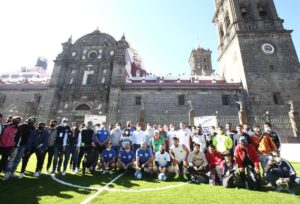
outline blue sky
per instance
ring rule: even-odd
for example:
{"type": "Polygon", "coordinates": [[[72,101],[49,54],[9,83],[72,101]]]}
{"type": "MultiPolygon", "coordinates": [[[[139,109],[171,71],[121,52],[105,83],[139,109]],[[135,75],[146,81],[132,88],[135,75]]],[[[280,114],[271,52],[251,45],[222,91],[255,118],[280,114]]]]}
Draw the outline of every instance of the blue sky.
{"type": "MultiPolygon", "coordinates": [[[[63,1],[57,0],[48,1],[42,0],[13,0],[0,2],[1,31],[0,36],[0,72],[6,72],[16,70],[23,66],[34,66],[37,56],[44,56],[50,61],[49,68],[54,67],[52,62],[61,50],[61,43],[65,41],[72,35],[75,40],[99,27],[100,31],[111,35],[118,40],[124,33],[131,46],[137,50],[143,58],[145,67],[150,71],[157,74],[174,73],[172,74],[189,73],[188,59],[191,51],[196,45],[198,39],[202,47],[211,49],[213,52],[212,56],[213,68],[218,70],[217,59],[217,37],[216,30],[212,22],[212,18],[214,11],[214,5],[213,0],[189,0],[185,1],[177,0],[88,0],[84,1],[74,0],[67,0],[63,1]]],[[[292,0],[275,0],[279,16],[285,20],[285,28],[294,30],[292,35],[298,55],[300,48],[300,1],[292,0]]]]}

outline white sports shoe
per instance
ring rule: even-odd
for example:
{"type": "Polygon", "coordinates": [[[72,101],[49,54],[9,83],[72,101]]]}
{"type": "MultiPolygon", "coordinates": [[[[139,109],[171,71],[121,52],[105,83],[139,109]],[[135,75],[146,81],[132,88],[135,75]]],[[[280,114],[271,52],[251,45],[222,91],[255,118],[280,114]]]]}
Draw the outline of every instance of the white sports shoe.
{"type": "Polygon", "coordinates": [[[76,174],[75,170],[72,170],[72,174],[75,175],[76,174]]]}
{"type": "Polygon", "coordinates": [[[35,177],[39,177],[40,176],[40,172],[38,171],[39,172],[35,172],[33,176],[35,177]]]}
{"type": "Polygon", "coordinates": [[[111,169],[109,172],[110,175],[114,173],[113,172],[111,169]]]}
{"type": "Polygon", "coordinates": [[[65,176],[66,175],[66,171],[63,171],[62,174],[62,176],[65,176]]]}
{"type": "Polygon", "coordinates": [[[105,174],[106,172],[106,170],[104,170],[103,169],[102,174],[105,174]]]}
{"type": "Polygon", "coordinates": [[[19,177],[17,178],[21,179],[26,175],[24,173],[20,173],[19,177]]]}

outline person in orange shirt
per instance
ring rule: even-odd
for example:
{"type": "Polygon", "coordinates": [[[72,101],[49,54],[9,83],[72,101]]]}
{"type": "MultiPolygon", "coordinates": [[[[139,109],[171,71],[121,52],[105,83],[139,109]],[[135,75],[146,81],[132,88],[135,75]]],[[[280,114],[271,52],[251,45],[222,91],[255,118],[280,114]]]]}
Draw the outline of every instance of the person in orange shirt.
{"type": "Polygon", "coordinates": [[[277,150],[277,148],[275,144],[269,134],[265,132],[263,133],[262,133],[259,125],[255,125],[254,127],[254,131],[255,133],[251,138],[251,142],[255,147],[259,155],[259,159],[263,170],[263,174],[265,177],[265,169],[267,165],[269,156],[272,151],[277,150]]]}

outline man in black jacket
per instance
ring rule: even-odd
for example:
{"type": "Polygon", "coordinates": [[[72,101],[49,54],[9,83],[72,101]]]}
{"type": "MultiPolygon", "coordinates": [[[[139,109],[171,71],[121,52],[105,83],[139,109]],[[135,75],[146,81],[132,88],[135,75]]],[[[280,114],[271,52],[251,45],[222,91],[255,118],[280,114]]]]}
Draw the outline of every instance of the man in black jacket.
{"type": "Polygon", "coordinates": [[[24,155],[22,159],[22,163],[21,172],[19,178],[23,178],[24,177],[24,173],[28,163],[28,161],[33,153],[35,153],[37,158],[37,161],[36,170],[34,174],[34,178],[40,176],[42,168],[43,162],[43,155],[47,148],[48,137],[48,133],[45,129],[45,123],[39,123],[38,128],[36,129],[34,134],[30,137],[28,147],[25,151],[24,155]]]}
{"type": "Polygon", "coordinates": [[[94,131],[92,127],[92,123],[90,120],[87,124],[86,128],[85,128],[81,130],[81,134],[82,138],[81,139],[81,143],[80,150],[78,156],[77,168],[79,169],[80,167],[80,165],[83,155],[88,152],[89,149],[93,148],[92,145],[93,141],[94,131]]]}
{"type": "Polygon", "coordinates": [[[61,167],[63,159],[64,152],[63,144],[64,138],[68,136],[67,133],[67,132],[69,128],[68,121],[67,119],[63,119],[62,124],[63,125],[58,126],[57,129],[57,135],[55,140],[54,151],[53,168],[51,174],[52,175],[54,175],[56,173],[61,173],[61,167]]]}
{"type": "Polygon", "coordinates": [[[5,180],[9,179],[11,177],[16,177],[14,173],[20,161],[23,156],[24,152],[30,150],[31,146],[31,139],[36,133],[36,129],[34,125],[36,121],[36,119],[32,117],[31,117],[26,120],[26,123],[23,124],[18,127],[15,138],[15,143],[17,148],[16,150],[16,154],[14,158],[11,162],[9,162],[4,179],[5,180]]]}

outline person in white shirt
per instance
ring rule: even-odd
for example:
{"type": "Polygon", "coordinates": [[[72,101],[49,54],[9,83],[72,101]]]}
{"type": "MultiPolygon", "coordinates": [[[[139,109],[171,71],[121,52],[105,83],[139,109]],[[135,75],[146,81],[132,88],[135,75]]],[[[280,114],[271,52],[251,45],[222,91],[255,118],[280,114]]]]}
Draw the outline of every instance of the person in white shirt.
{"type": "Polygon", "coordinates": [[[147,123],[147,127],[145,131],[146,137],[146,143],[149,144],[150,139],[154,137],[154,130],[153,126],[149,123],[147,123]]]}
{"type": "Polygon", "coordinates": [[[180,122],[180,129],[178,130],[176,135],[179,139],[179,143],[182,144],[183,144],[190,150],[191,139],[193,135],[193,132],[188,128],[187,127],[185,122],[180,122]]]}
{"type": "Polygon", "coordinates": [[[193,137],[192,139],[193,143],[198,144],[200,144],[200,151],[204,153],[204,152],[206,149],[206,134],[205,136],[202,132],[202,127],[199,125],[197,128],[196,133],[193,137]]]}
{"type": "Polygon", "coordinates": [[[73,166],[72,170],[72,174],[76,174],[77,172],[77,166],[79,147],[80,149],[82,137],[81,132],[79,129],[78,123],[75,122],[72,126],[70,129],[70,127],[66,127],[66,130],[63,142],[63,148],[65,153],[65,157],[64,161],[62,177],[66,175],[66,171],[70,156],[71,153],[72,155],[72,166],[73,166]]]}
{"type": "Polygon", "coordinates": [[[173,166],[176,174],[174,178],[177,179],[179,178],[179,174],[182,172],[183,172],[183,176],[187,181],[188,177],[186,175],[188,165],[187,161],[189,154],[189,149],[183,144],[179,144],[179,139],[175,136],[173,139],[174,144],[170,149],[170,155],[172,159],[173,166]],[[182,170],[182,171],[180,170],[181,168],[182,170]]]}
{"type": "Polygon", "coordinates": [[[140,123],[138,123],[136,127],[136,129],[133,133],[132,138],[131,137],[134,152],[141,147],[142,142],[146,142],[146,135],[145,133],[142,129],[142,124],[140,123]]]}
{"type": "Polygon", "coordinates": [[[168,151],[171,147],[172,146],[174,145],[173,140],[174,136],[175,137],[177,133],[175,130],[175,128],[174,124],[170,124],[170,129],[167,134],[168,141],[168,145],[167,149],[168,151]]]}
{"type": "Polygon", "coordinates": [[[158,170],[158,174],[161,173],[165,173],[163,174],[167,175],[167,170],[169,165],[170,166],[171,161],[169,153],[165,151],[165,146],[163,145],[160,146],[160,151],[156,152],[155,155],[155,165],[156,165],[158,170]]]}

